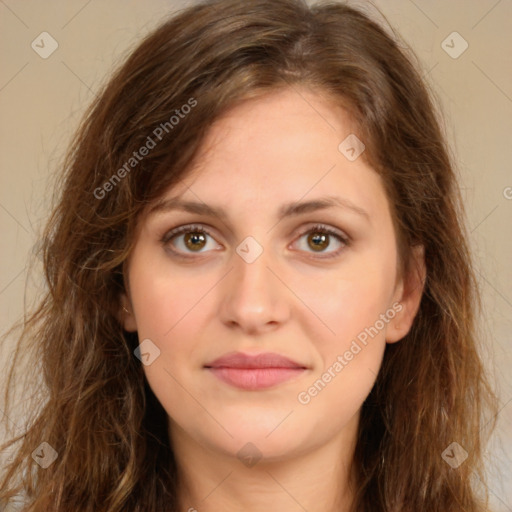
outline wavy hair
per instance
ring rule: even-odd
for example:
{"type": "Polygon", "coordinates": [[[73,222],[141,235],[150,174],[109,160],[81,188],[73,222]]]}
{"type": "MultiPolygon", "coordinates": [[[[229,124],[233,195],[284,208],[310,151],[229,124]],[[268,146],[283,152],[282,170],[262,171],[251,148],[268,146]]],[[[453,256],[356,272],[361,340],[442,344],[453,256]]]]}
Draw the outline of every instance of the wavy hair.
{"type": "Polygon", "coordinates": [[[32,412],[22,433],[11,438],[2,448],[15,450],[12,461],[1,471],[0,499],[5,503],[18,494],[24,495],[26,512],[155,512],[179,510],[177,469],[166,427],[166,413],[149,388],[139,360],[133,355],[139,339],[123,329],[118,315],[125,263],[132,249],[136,224],[145,208],[188,173],[201,142],[212,123],[240,102],[283,88],[307,88],[325,95],[349,112],[367,149],[363,156],[381,176],[391,205],[401,264],[406,271],[415,245],[424,245],[427,275],[420,307],[409,334],[401,342],[387,345],[380,373],[362,408],[353,468],[356,480],[354,511],[481,512],[487,508],[488,494],[475,488],[475,475],[484,482],[484,421],[488,412],[493,428],[497,401],[479,354],[478,325],[479,293],[468,246],[456,172],[433,95],[422,80],[415,58],[393,34],[361,9],[333,1],[309,6],[302,0],[209,0],[184,8],[155,29],[128,55],[90,105],[64,159],[55,203],[42,237],[40,249],[44,265],[45,293],[22,324],[5,394],[7,404],[21,368],[19,361],[27,355],[42,373],[43,387],[32,395],[32,412]],[[31,456],[44,440],[58,452],[56,461],[43,470],[31,456]],[[444,461],[442,453],[454,441],[469,454],[456,470],[444,461]],[[149,136],[156,145],[142,158],[134,160],[134,152],[147,145],[149,136]]]}

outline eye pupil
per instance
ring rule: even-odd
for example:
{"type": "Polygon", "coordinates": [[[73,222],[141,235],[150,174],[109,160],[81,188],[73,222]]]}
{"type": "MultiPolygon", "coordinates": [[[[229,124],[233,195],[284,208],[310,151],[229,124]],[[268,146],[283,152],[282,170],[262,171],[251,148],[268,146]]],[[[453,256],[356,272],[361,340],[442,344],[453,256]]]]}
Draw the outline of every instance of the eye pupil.
{"type": "Polygon", "coordinates": [[[314,243],[311,246],[313,250],[318,251],[322,250],[328,247],[329,243],[326,238],[330,235],[319,233],[312,233],[308,238],[308,242],[312,241],[314,243]],[[321,245],[318,244],[319,241],[321,245]]]}
{"type": "Polygon", "coordinates": [[[185,243],[189,249],[194,250],[198,250],[203,248],[204,246],[205,240],[205,236],[203,233],[195,232],[190,232],[185,235],[185,243]],[[202,243],[202,245],[198,245],[196,242],[202,243]]]}

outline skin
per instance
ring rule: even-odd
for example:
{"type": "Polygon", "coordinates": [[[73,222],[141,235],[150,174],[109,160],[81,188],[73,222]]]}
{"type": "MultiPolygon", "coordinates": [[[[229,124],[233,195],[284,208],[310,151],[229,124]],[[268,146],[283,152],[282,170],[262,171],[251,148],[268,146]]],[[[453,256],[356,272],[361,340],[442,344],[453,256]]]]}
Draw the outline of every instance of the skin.
{"type": "Polygon", "coordinates": [[[124,328],[137,332],[141,341],[148,338],[160,349],[160,355],[144,369],[150,386],[169,415],[169,432],[182,480],[181,495],[182,510],[219,511],[321,511],[348,510],[352,497],[350,465],[354,450],[361,406],[375,382],[387,343],[399,342],[408,332],[419,305],[425,271],[421,250],[414,253],[419,271],[404,278],[400,277],[396,241],[389,205],[380,176],[360,157],[350,162],[338,149],[339,143],[356,130],[347,114],[315,91],[286,89],[243,103],[213,124],[193,169],[183,181],[161,195],[224,207],[227,219],[175,210],[155,212],[142,217],[126,274],[127,293],[122,299],[124,328]],[[266,390],[250,391],[235,388],[217,379],[204,365],[232,350],[249,353],[276,352],[309,367],[301,376],[266,390]],[[358,335],[394,306],[395,315],[306,405],[297,398],[346,352],[358,335]],[[311,200],[332,195],[341,197],[367,212],[368,218],[346,207],[334,207],[277,220],[277,211],[283,203],[311,200]],[[199,253],[187,246],[183,233],[165,244],[159,241],[170,229],[192,223],[204,226],[212,234],[199,239],[199,253]],[[320,252],[308,237],[309,229],[319,222],[351,237],[347,246],[331,235],[320,252]],[[248,235],[254,238],[264,251],[250,264],[235,251],[248,235]],[[249,452],[262,457],[252,468],[242,462],[236,453],[250,441],[249,452]],[[182,260],[171,252],[171,247],[191,258],[182,260]]]}

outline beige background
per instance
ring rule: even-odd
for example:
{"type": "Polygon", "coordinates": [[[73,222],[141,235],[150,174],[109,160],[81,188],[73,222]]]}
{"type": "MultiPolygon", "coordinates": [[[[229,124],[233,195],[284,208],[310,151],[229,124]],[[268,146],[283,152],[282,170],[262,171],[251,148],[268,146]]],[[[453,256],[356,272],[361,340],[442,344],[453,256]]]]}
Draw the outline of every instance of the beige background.
{"type": "MultiPolygon", "coordinates": [[[[489,450],[492,497],[495,511],[512,511],[512,350],[510,333],[512,329],[512,230],[511,226],[512,212],[512,2],[508,0],[469,0],[444,1],[380,0],[375,3],[419,57],[426,78],[433,88],[445,112],[446,129],[460,166],[461,183],[467,207],[469,230],[484,294],[486,317],[484,325],[489,344],[489,363],[496,375],[500,398],[499,429],[489,450]],[[456,30],[468,44],[467,50],[455,59],[442,49],[442,42],[456,30]]],[[[0,0],[1,67],[0,72],[0,216],[1,238],[0,293],[0,329],[2,333],[23,314],[27,262],[38,231],[45,221],[50,191],[48,179],[55,170],[81,114],[112,67],[141,37],[171,12],[186,6],[186,2],[155,0],[140,2],[121,0],[58,1],[0,0]],[[58,49],[46,59],[41,58],[30,46],[43,30],[47,32],[58,42],[58,49]]],[[[27,299],[32,298],[43,281],[37,271],[28,284],[27,299]]],[[[8,366],[10,345],[4,345],[0,352],[0,370],[8,366]]],[[[462,40],[454,39],[452,52],[461,48],[462,40]]]]}

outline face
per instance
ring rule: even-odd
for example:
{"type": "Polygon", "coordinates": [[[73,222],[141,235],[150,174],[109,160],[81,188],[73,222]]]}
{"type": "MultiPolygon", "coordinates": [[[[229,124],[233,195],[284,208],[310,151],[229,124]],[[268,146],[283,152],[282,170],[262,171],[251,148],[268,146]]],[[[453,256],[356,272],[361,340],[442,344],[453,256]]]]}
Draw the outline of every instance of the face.
{"type": "Polygon", "coordinates": [[[355,130],[347,114],[312,91],[279,91],[236,107],[212,126],[193,171],[175,187],[164,192],[157,207],[140,220],[135,246],[127,265],[124,327],[138,334],[146,361],[144,370],[153,391],[169,415],[169,432],[174,442],[194,443],[215,452],[234,456],[248,442],[269,460],[291,457],[355,436],[360,408],[376,380],[386,344],[400,340],[409,329],[419,301],[418,293],[408,293],[408,286],[398,275],[397,245],[389,205],[380,176],[362,160],[340,143],[355,130]],[[235,353],[253,356],[271,352],[297,363],[290,369],[280,359],[252,360],[253,365],[230,362],[213,364],[219,357],[235,353]],[[178,207],[176,200],[197,204],[186,208],[178,207]]]}

